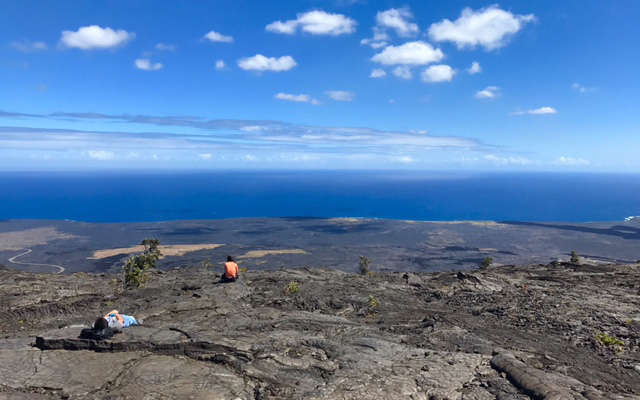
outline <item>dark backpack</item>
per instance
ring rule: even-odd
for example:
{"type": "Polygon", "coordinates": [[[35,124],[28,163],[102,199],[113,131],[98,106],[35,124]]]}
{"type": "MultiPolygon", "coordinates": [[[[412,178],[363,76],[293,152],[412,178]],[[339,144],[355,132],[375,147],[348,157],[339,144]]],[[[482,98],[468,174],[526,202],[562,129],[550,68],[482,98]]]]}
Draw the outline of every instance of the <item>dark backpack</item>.
{"type": "Polygon", "coordinates": [[[79,337],[85,339],[100,340],[111,339],[114,335],[114,331],[109,327],[103,329],[86,328],[82,329],[79,337]]]}

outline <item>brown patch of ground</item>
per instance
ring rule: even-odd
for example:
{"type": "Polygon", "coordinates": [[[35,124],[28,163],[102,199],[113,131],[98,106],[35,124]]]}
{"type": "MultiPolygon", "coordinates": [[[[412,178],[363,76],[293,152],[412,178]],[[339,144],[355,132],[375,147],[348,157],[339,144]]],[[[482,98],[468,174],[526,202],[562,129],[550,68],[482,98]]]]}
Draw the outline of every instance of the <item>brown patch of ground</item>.
{"type": "Polygon", "coordinates": [[[44,245],[54,240],[66,240],[79,238],[79,236],[62,232],[51,226],[44,227],[28,229],[17,231],[6,232],[0,233],[0,251],[15,251],[39,245],[44,245]]]}
{"type": "Polygon", "coordinates": [[[283,254],[311,254],[301,249],[284,249],[280,250],[260,250],[250,251],[237,258],[260,258],[268,255],[283,254]]]}
{"type": "MultiPolygon", "coordinates": [[[[157,246],[162,254],[161,258],[168,256],[182,256],[189,252],[204,250],[211,250],[223,246],[223,244],[196,244],[192,245],[163,245],[157,246]]],[[[95,251],[90,259],[102,259],[123,254],[140,253],[144,251],[144,246],[140,245],[124,248],[107,249],[95,251]]]]}

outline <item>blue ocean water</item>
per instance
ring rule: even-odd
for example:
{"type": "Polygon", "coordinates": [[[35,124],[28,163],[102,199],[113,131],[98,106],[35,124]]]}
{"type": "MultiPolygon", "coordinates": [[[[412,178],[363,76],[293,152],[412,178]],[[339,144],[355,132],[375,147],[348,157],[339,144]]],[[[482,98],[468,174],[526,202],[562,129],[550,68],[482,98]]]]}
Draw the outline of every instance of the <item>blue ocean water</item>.
{"type": "Polygon", "coordinates": [[[0,172],[0,219],[66,219],[89,222],[141,222],[248,217],[362,217],[440,221],[456,220],[535,221],[575,222],[620,221],[629,216],[640,215],[640,175],[636,174],[416,172],[345,172],[327,171],[264,172],[84,172],[65,173],[0,172]]]}

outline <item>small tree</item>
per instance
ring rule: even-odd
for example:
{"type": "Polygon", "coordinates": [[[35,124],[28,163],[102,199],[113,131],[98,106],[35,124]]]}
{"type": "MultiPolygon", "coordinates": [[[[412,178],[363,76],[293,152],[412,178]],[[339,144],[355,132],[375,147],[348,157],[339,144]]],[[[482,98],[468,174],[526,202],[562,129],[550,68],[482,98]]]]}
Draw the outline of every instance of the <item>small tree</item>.
{"type": "Polygon", "coordinates": [[[485,257],[487,258],[483,259],[480,265],[480,268],[483,269],[487,269],[491,264],[494,260],[492,257],[485,257]]]}
{"type": "Polygon", "coordinates": [[[369,266],[371,262],[371,260],[367,257],[362,255],[358,257],[360,258],[359,265],[359,271],[361,275],[368,275],[369,270],[369,266]]]}
{"type": "Polygon", "coordinates": [[[575,251],[571,251],[570,260],[571,263],[575,264],[579,264],[580,262],[580,258],[577,252],[575,251]]]}
{"type": "Polygon", "coordinates": [[[152,239],[144,239],[141,243],[144,247],[144,253],[131,257],[125,262],[124,269],[124,275],[123,286],[126,288],[132,288],[141,287],[147,281],[148,277],[147,271],[151,268],[155,268],[156,262],[162,254],[158,248],[160,240],[151,238],[152,239]]]}

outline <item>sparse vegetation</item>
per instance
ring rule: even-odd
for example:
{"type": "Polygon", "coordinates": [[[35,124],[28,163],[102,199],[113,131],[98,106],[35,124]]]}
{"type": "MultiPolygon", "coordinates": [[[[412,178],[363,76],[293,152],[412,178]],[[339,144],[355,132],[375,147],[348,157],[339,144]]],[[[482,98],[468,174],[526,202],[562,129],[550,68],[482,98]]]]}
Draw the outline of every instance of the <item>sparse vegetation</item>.
{"type": "Polygon", "coordinates": [[[291,295],[297,294],[299,291],[299,283],[295,281],[290,281],[285,289],[285,293],[291,295]]]}
{"type": "Polygon", "coordinates": [[[368,315],[372,315],[379,312],[380,303],[373,295],[369,295],[368,307],[369,311],[368,315]]]}
{"type": "Polygon", "coordinates": [[[210,260],[210,258],[205,258],[200,264],[203,268],[207,269],[211,269],[215,266],[214,265],[210,260]]]}
{"type": "Polygon", "coordinates": [[[371,262],[371,260],[367,257],[362,255],[358,257],[360,258],[359,265],[359,270],[361,275],[368,275],[369,271],[369,266],[371,262]]]}
{"type": "Polygon", "coordinates": [[[483,259],[480,265],[480,268],[483,269],[487,269],[491,265],[494,260],[492,257],[487,257],[483,259]]]}
{"type": "Polygon", "coordinates": [[[375,271],[373,271],[369,270],[367,273],[368,276],[372,278],[376,276],[376,275],[375,271]]]}
{"type": "Polygon", "coordinates": [[[247,271],[247,267],[241,267],[240,269],[239,267],[239,272],[242,273],[246,273],[247,271]]]}
{"type": "Polygon", "coordinates": [[[571,251],[570,260],[571,263],[575,264],[579,264],[580,262],[580,258],[577,252],[575,251],[571,251]]]}
{"type": "Polygon", "coordinates": [[[612,347],[618,352],[622,351],[625,344],[622,340],[614,336],[610,336],[606,333],[597,331],[595,335],[595,340],[603,346],[612,347]]]}
{"type": "Polygon", "coordinates": [[[141,243],[145,248],[143,253],[130,258],[125,262],[124,269],[123,287],[127,289],[142,287],[148,278],[148,269],[156,267],[156,262],[162,254],[158,248],[159,240],[152,238],[150,239],[144,239],[141,243]]]}

